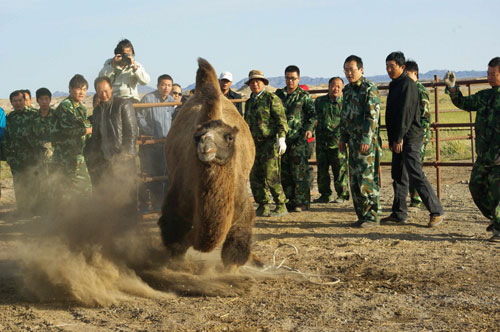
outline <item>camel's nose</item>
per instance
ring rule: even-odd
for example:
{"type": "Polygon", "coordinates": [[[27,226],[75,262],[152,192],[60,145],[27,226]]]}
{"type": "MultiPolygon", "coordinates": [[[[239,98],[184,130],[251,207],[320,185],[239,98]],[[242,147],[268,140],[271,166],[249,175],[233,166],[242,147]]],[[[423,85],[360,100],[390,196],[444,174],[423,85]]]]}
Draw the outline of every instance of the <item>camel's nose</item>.
{"type": "Polygon", "coordinates": [[[216,145],[213,136],[213,134],[209,133],[200,138],[200,140],[198,144],[198,155],[200,159],[201,160],[207,162],[212,160],[215,158],[217,149],[216,150],[216,145]]]}

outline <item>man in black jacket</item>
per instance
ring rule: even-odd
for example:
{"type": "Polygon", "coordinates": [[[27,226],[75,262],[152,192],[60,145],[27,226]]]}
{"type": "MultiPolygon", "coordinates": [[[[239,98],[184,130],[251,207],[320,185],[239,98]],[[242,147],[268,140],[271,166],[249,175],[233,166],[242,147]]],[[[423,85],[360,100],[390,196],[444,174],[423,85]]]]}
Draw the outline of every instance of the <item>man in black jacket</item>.
{"type": "Polygon", "coordinates": [[[101,202],[105,201],[106,206],[110,206],[124,216],[133,218],[137,217],[136,167],[135,163],[136,153],[136,140],[138,132],[138,127],[135,113],[132,103],[128,100],[112,95],[111,81],[106,77],[98,77],[94,83],[99,102],[94,110],[92,122],[93,128],[92,136],[85,149],[85,156],[92,182],[93,196],[101,202]]]}
{"type": "MultiPolygon", "coordinates": [[[[219,82],[221,90],[224,96],[231,100],[232,99],[242,99],[242,95],[238,93],[233,91],[231,88],[233,78],[231,73],[229,72],[222,72],[219,77],[219,82]]],[[[243,117],[243,110],[242,105],[244,105],[240,102],[234,103],[234,104],[241,116],[242,114],[243,117]]]]}
{"type": "Polygon", "coordinates": [[[423,202],[430,213],[429,227],[438,226],[444,219],[444,212],[440,202],[422,170],[422,165],[420,159],[420,148],[422,143],[424,131],[420,121],[418,88],[416,84],[405,72],[405,58],[403,52],[393,52],[386,57],[386,69],[389,76],[392,80],[389,86],[389,94],[387,99],[386,118],[389,146],[393,154],[391,173],[393,181],[394,197],[391,215],[382,219],[381,222],[392,222],[406,223],[408,218],[406,199],[410,183],[415,187],[423,202]]]}

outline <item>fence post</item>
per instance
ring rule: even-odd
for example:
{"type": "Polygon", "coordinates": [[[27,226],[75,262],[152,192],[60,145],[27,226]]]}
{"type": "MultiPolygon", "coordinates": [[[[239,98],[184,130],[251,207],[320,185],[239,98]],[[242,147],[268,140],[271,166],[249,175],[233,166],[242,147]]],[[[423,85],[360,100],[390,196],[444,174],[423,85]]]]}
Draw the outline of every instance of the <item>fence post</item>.
{"type": "MultiPolygon", "coordinates": [[[[439,91],[438,82],[438,75],[434,75],[434,79],[435,85],[434,84],[435,104],[435,124],[439,123],[439,94],[438,89],[439,91]]],[[[440,142],[439,127],[435,127],[436,154],[436,162],[439,163],[440,161],[440,142]]],[[[437,196],[441,201],[441,188],[440,167],[436,164],[436,170],[437,192],[437,196]]]]}

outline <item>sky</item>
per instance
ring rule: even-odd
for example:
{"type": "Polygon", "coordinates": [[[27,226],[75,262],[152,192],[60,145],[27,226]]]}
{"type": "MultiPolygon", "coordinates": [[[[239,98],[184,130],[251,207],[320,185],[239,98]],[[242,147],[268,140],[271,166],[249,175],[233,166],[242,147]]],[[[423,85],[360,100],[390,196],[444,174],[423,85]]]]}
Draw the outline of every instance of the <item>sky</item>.
{"type": "Polygon", "coordinates": [[[418,62],[421,73],[435,69],[466,70],[486,70],[488,61],[495,56],[500,56],[500,43],[498,39],[500,4],[499,0],[421,0],[417,1],[371,0],[272,0],[232,1],[220,0],[132,1],[0,0],[0,33],[2,45],[0,49],[0,98],[8,98],[11,91],[28,88],[33,92],[42,86],[54,91],[68,92],[68,82],[75,73],[83,74],[90,83],[89,91],[94,91],[92,84],[105,60],[112,57],[115,46],[123,37],[132,41],[137,59],[151,76],[150,86],[154,88],[159,74],[170,74],[176,83],[186,86],[194,82],[198,56],[207,59],[218,72],[231,71],[235,82],[247,77],[250,69],[261,69],[267,77],[281,76],[286,66],[292,64],[299,66],[302,76],[317,77],[343,76],[343,62],[351,53],[362,57],[366,76],[385,74],[385,58],[391,51],[400,51],[418,62]]]}

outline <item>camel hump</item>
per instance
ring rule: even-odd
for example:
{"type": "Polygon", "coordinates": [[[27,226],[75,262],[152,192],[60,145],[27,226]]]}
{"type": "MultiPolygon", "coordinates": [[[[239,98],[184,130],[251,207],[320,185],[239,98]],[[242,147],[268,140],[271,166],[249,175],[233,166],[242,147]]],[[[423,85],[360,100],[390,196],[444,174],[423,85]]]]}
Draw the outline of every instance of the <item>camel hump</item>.
{"type": "Polygon", "coordinates": [[[202,58],[198,58],[198,68],[196,76],[196,83],[195,94],[198,95],[202,102],[204,112],[207,116],[207,120],[214,120],[222,118],[222,104],[220,98],[221,92],[216,73],[214,69],[208,61],[202,58]]]}

